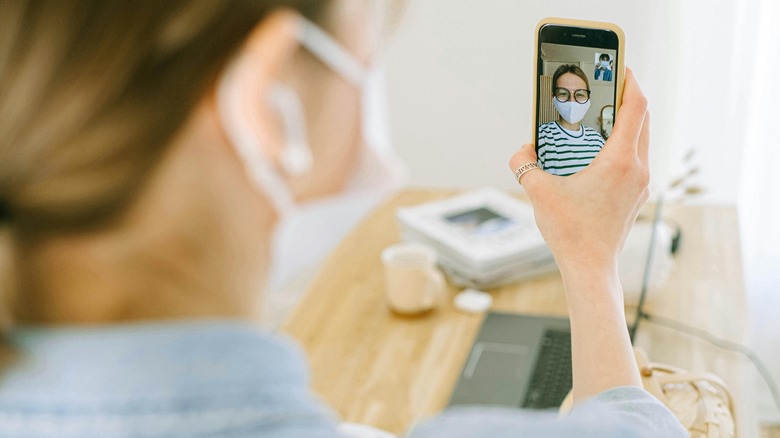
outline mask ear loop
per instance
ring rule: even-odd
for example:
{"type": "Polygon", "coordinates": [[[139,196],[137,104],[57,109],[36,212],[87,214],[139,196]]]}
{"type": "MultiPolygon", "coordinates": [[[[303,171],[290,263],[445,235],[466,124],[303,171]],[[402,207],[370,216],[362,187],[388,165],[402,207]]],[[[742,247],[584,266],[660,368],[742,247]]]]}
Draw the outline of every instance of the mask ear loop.
{"type": "MultiPolygon", "coordinates": [[[[308,50],[327,66],[353,84],[362,94],[363,117],[361,122],[363,134],[369,141],[367,153],[375,154],[386,163],[391,163],[395,173],[402,173],[404,167],[392,151],[388,139],[386,129],[378,129],[382,122],[377,119],[386,119],[386,115],[382,113],[376,114],[376,108],[382,108],[383,95],[384,89],[380,86],[384,83],[383,70],[375,67],[370,70],[363,65],[360,61],[330,35],[315,24],[303,17],[299,17],[299,23],[297,37],[301,45],[308,50]],[[370,108],[374,111],[374,117],[367,117],[366,112],[370,108]]],[[[384,18],[381,14],[374,18],[381,20],[384,18]]]]}
{"type": "Polygon", "coordinates": [[[367,74],[366,69],[361,63],[340,44],[324,31],[316,25],[303,17],[299,17],[300,25],[298,28],[297,37],[300,43],[320,59],[324,63],[347,79],[360,90],[363,89],[367,74]]]}

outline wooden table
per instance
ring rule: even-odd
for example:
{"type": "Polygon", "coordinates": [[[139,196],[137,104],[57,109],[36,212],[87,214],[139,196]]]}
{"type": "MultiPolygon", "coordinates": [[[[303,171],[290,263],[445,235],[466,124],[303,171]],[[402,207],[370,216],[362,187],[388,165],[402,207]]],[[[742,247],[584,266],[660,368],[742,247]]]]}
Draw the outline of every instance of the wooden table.
{"type": "MultiPolygon", "coordinates": [[[[452,308],[451,299],[459,290],[449,286],[445,303],[431,313],[417,317],[401,317],[389,311],[385,301],[380,251],[400,239],[394,215],[395,208],[442,198],[457,193],[452,191],[406,190],[381,207],[350,233],[331,255],[299,306],[284,326],[284,330],[299,340],[308,354],[312,369],[313,387],[345,420],[372,425],[396,433],[402,433],[414,422],[441,411],[446,405],[484,316],[463,314],[452,308]]],[[[730,340],[743,342],[747,339],[746,303],[742,274],[736,212],[733,207],[667,207],[667,212],[683,229],[683,238],[675,269],[666,287],[650,294],[647,301],[647,312],[688,323],[730,340]]],[[[715,372],[729,384],[740,408],[737,413],[742,437],[758,436],[749,411],[742,402],[750,399],[746,362],[735,354],[721,350],[690,336],[644,322],[640,329],[636,344],[644,348],[652,360],[694,370],[715,372]]],[[[556,315],[568,314],[560,274],[552,274],[491,290],[495,301],[491,310],[556,315]]],[[[633,316],[635,309],[627,308],[628,315],[633,316]]]]}

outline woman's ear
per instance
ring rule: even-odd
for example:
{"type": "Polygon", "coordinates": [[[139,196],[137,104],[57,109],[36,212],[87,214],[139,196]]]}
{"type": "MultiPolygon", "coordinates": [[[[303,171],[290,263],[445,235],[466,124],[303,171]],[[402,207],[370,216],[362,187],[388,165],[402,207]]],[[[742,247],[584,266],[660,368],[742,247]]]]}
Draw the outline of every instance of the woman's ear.
{"type": "Polygon", "coordinates": [[[277,165],[285,141],[275,109],[270,105],[267,97],[275,85],[279,83],[292,62],[295,54],[300,46],[296,35],[300,27],[299,17],[296,12],[286,9],[280,9],[266,16],[251,32],[228,66],[222,72],[215,90],[216,98],[212,100],[217,106],[216,110],[220,117],[222,126],[228,140],[240,148],[259,149],[263,150],[239,150],[239,153],[254,155],[260,153],[270,158],[277,165]]]}

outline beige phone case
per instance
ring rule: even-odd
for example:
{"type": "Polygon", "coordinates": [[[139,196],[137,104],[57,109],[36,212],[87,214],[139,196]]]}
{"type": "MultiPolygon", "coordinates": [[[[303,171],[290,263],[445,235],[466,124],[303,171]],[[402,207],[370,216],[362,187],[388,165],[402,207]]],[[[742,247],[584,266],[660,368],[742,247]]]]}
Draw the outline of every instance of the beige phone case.
{"type": "MultiPolygon", "coordinates": [[[[531,132],[536,133],[538,126],[538,110],[537,106],[539,87],[538,83],[539,41],[539,35],[542,27],[550,24],[595,29],[611,30],[617,35],[618,39],[617,61],[615,68],[618,73],[615,85],[616,89],[615,109],[614,112],[616,118],[621,106],[625,75],[625,62],[624,58],[625,44],[625,35],[622,29],[618,26],[612,23],[583,20],[549,17],[541,20],[537,25],[535,32],[534,46],[533,95],[533,126],[531,132]]],[[[536,135],[534,134],[534,146],[536,148],[536,135]]]]}

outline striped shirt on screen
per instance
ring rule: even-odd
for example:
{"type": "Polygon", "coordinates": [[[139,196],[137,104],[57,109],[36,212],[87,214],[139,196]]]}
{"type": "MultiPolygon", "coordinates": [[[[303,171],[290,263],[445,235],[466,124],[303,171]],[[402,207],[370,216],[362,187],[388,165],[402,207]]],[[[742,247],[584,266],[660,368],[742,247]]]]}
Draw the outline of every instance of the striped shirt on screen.
{"type": "Polygon", "coordinates": [[[567,176],[575,173],[583,169],[589,164],[604,145],[604,139],[595,129],[581,125],[579,132],[566,130],[556,121],[539,126],[538,144],[537,151],[539,164],[546,171],[554,175],[567,176]]]}

